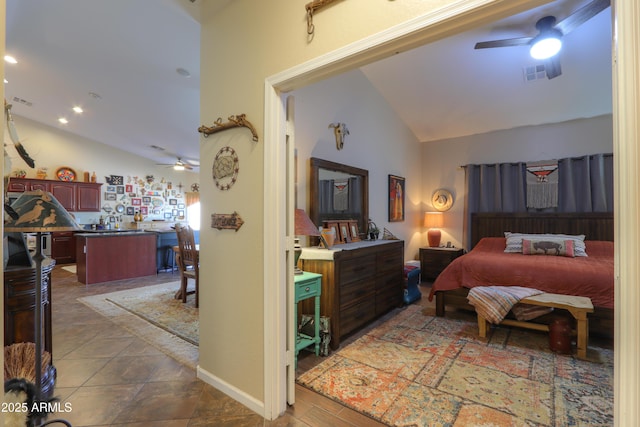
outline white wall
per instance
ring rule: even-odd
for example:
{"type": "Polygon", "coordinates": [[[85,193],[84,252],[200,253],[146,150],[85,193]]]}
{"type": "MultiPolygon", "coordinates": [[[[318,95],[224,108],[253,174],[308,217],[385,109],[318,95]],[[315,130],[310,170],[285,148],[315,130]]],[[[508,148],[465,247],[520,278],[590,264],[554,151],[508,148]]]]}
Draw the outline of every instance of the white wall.
{"type": "MultiPolygon", "coordinates": [[[[27,172],[27,178],[36,178],[37,169],[44,167],[48,169],[47,179],[55,179],[55,171],[64,165],[75,170],[79,181],[84,181],[83,172],[96,173],[98,183],[102,183],[102,204],[109,203],[112,207],[119,203],[118,201],[105,202],[104,195],[106,187],[105,176],[116,175],[124,176],[125,185],[130,177],[152,175],[159,181],[163,178],[172,184],[172,188],[178,190],[182,185],[182,190],[175,195],[182,197],[185,191],[190,191],[190,186],[198,181],[199,177],[197,173],[189,172],[176,172],[170,167],[158,166],[152,161],[89,139],[78,136],[51,126],[47,126],[20,116],[13,115],[18,134],[31,158],[35,160],[35,169],[30,169],[18,155],[11,143],[5,148],[11,159],[11,172],[22,170],[27,172]]],[[[105,212],[75,213],[76,219],[80,224],[96,223],[105,212]]],[[[133,222],[133,216],[123,215],[124,224],[133,222]]],[[[152,215],[145,220],[163,219],[152,215]]],[[[10,141],[7,133],[4,141],[10,141]]]]}
{"type": "Polygon", "coordinates": [[[451,240],[455,246],[462,247],[463,236],[464,186],[464,171],[460,166],[468,164],[484,164],[557,159],[599,153],[611,153],[613,149],[613,129],[611,114],[591,118],[546,125],[524,127],[426,143],[422,147],[422,165],[426,172],[423,174],[422,197],[425,210],[433,210],[430,202],[431,196],[436,189],[447,188],[454,196],[454,205],[446,215],[442,241],[451,240]]]}
{"type": "Polygon", "coordinates": [[[363,74],[357,70],[308,86],[292,93],[295,98],[295,142],[298,165],[297,207],[309,210],[310,202],[308,198],[309,178],[309,157],[315,157],[369,170],[369,216],[382,231],[385,227],[398,238],[405,241],[405,259],[413,259],[421,242],[421,235],[418,227],[420,218],[422,169],[420,162],[420,145],[415,137],[363,74]],[[388,222],[388,174],[405,177],[405,220],[401,222],[388,222]],[[342,150],[337,151],[333,130],[327,126],[337,122],[345,123],[349,131],[342,150]]]}

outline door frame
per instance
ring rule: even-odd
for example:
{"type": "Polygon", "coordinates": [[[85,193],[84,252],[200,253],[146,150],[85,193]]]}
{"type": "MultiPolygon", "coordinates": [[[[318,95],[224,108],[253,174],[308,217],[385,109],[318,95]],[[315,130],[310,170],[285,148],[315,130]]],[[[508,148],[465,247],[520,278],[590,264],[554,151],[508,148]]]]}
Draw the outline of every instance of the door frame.
{"type": "MultiPolygon", "coordinates": [[[[265,333],[265,418],[274,419],[286,411],[286,367],[289,359],[286,349],[286,329],[280,313],[286,312],[287,278],[292,274],[286,260],[292,244],[288,236],[292,226],[285,198],[286,191],[285,124],[282,95],[287,92],[389,56],[398,51],[406,50],[489,23],[548,2],[539,0],[469,0],[460,1],[428,14],[416,18],[266,78],[264,86],[265,104],[264,200],[265,330],[278,333],[265,333]]],[[[612,0],[613,36],[613,88],[615,228],[615,297],[614,390],[615,420],[617,425],[640,419],[640,409],[635,403],[640,400],[640,370],[633,350],[640,347],[640,335],[633,328],[640,323],[640,290],[635,284],[640,282],[640,269],[636,266],[640,235],[636,218],[640,217],[640,207],[636,198],[640,191],[640,173],[636,166],[640,161],[640,127],[636,124],[640,113],[640,69],[636,66],[640,61],[640,10],[633,0],[612,0]],[[624,323],[620,314],[625,313],[624,323]]]]}

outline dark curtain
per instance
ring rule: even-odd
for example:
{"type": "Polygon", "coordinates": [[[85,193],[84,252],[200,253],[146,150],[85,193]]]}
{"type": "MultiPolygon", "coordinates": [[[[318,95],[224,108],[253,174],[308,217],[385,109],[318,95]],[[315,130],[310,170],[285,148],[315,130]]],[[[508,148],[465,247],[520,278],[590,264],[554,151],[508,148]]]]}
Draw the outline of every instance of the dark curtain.
{"type": "Polygon", "coordinates": [[[514,163],[488,164],[476,165],[470,164],[465,166],[465,208],[463,230],[464,240],[470,249],[470,235],[471,213],[480,212],[613,212],[613,154],[597,154],[573,158],[559,159],[558,164],[558,207],[540,210],[526,208],[526,162],[514,163]]]}
{"type": "Polygon", "coordinates": [[[361,177],[353,177],[349,179],[349,206],[348,213],[354,218],[352,219],[357,219],[362,213],[362,181],[361,177]]]}
{"type": "Polygon", "coordinates": [[[319,180],[319,208],[318,212],[321,214],[325,214],[333,212],[333,196],[334,180],[319,180]]]}

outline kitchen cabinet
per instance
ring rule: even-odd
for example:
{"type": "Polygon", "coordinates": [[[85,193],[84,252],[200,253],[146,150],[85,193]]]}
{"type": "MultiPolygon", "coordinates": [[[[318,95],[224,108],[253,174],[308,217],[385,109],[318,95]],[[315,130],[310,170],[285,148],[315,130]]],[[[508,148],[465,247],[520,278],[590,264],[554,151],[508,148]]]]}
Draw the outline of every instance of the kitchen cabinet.
{"type": "Polygon", "coordinates": [[[53,232],[51,239],[51,257],[59,264],[76,263],[76,252],[75,233],[72,231],[66,231],[64,232],[53,232]]]}
{"type": "Polygon", "coordinates": [[[51,192],[56,199],[70,212],[99,212],[101,207],[101,183],[73,182],[49,180],[44,180],[24,178],[17,178],[11,177],[6,191],[16,193],[28,191],[41,190],[51,192]]]}
{"type": "Polygon", "coordinates": [[[154,275],[156,275],[156,233],[150,232],[122,232],[88,233],[76,233],[76,258],[78,282],[85,284],[89,284],[154,275]]]}
{"type": "MultiPolygon", "coordinates": [[[[331,337],[330,345],[335,351],[339,346],[342,338],[363,327],[390,310],[402,306],[404,289],[403,270],[404,242],[397,240],[378,240],[335,245],[332,250],[309,248],[303,248],[300,259],[302,271],[322,274],[321,307],[321,315],[330,317],[331,337]]],[[[302,313],[313,313],[313,308],[304,300],[301,304],[302,313]]]]}
{"type": "Polygon", "coordinates": [[[67,210],[72,212],[76,210],[77,201],[76,190],[76,185],[72,182],[54,181],[49,184],[50,188],[49,192],[50,191],[53,195],[67,210]]]}
{"type": "Polygon", "coordinates": [[[76,183],[76,192],[77,196],[76,207],[76,212],[98,212],[101,208],[101,184],[91,183],[76,183]]]}

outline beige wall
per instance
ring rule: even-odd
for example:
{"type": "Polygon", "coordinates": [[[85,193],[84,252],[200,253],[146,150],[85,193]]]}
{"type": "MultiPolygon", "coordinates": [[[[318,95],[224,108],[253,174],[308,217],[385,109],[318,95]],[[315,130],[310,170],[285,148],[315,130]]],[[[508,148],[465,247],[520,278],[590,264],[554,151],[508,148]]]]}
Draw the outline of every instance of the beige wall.
{"type": "MultiPolygon", "coordinates": [[[[171,167],[159,166],[155,162],[86,138],[73,134],[52,126],[48,126],[20,116],[13,115],[16,128],[25,148],[37,165],[34,169],[29,168],[19,156],[12,146],[5,148],[11,159],[11,172],[24,169],[27,178],[36,178],[37,169],[43,167],[48,169],[47,179],[55,179],[54,173],[59,167],[68,166],[75,170],[78,175],[78,180],[82,182],[84,172],[96,173],[97,182],[104,184],[102,188],[102,204],[108,203],[113,207],[120,202],[103,200],[106,187],[105,176],[114,175],[123,175],[126,185],[128,177],[152,175],[158,180],[163,179],[172,183],[172,187],[178,191],[179,185],[183,186],[181,194],[190,189],[191,184],[198,182],[199,177],[197,173],[185,171],[181,172],[174,171],[171,167]]],[[[97,223],[103,212],[99,213],[74,213],[79,224],[97,223]]],[[[133,221],[133,216],[123,215],[124,226],[133,221]]],[[[145,220],[160,219],[160,216],[149,216],[145,220]]],[[[7,133],[4,141],[10,141],[7,133]]]]}
{"type": "MultiPolygon", "coordinates": [[[[201,195],[203,220],[205,224],[212,213],[230,213],[237,211],[245,222],[238,232],[203,227],[200,234],[203,259],[201,296],[205,310],[201,310],[200,369],[234,391],[260,403],[264,401],[264,332],[261,328],[264,316],[263,209],[263,145],[277,142],[263,140],[253,143],[246,129],[235,129],[203,138],[201,148],[201,195]],[[238,179],[232,190],[223,192],[210,185],[209,169],[217,152],[227,144],[236,151],[240,159],[238,179]]],[[[304,0],[275,0],[267,2],[251,0],[235,0],[219,13],[211,15],[204,1],[201,52],[201,121],[208,126],[217,118],[244,112],[262,137],[264,128],[264,82],[267,77],[450,3],[446,1],[427,1],[382,2],[371,8],[371,0],[352,0],[334,5],[318,12],[314,21],[316,32],[313,42],[307,40],[304,0]]]]}
{"type": "Polygon", "coordinates": [[[430,199],[434,189],[445,188],[451,191],[455,199],[454,205],[447,213],[442,240],[451,240],[454,246],[463,247],[463,223],[465,188],[465,174],[462,165],[475,164],[545,160],[613,152],[613,127],[611,114],[591,118],[544,125],[523,127],[426,143],[422,145],[422,165],[426,172],[423,177],[422,198],[427,210],[431,209],[430,199]]]}
{"type": "Polygon", "coordinates": [[[357,69],[292,92],[295,98],[295,142],[298,164],[297,207],[309,210],[311,202],[308,197],[309,167],[309,157],[315,157],[369,170],[369,216],[382,231],[386,228],[397,237],[405,241],[405,260],[414,259],[422,239],[420,227],[422,169],[420,159],[420,145],[416,138],[362,73],[357,69]],[[405,220],[400,222],[388,222],[388,174],[405,177],[405,220]],[[349,131],[342,150],[337,151],[333,131],[328,125],[337,122],[345,123],[349,131]]]}
{"type": "MultiPolygon", "coordinates": [[[[235,0],[219,14],[207,17],[207,3],[203,2],[201,112],[203,124],[209,124],[217,118],[245,112],[263,137],[265,112],[265,79],[296,66],[297,73],[289,79],[278,76],[284,83],[279,89],[296,88],[327,75],[335,75],[354,66],[389,54],[395,49],[419,44],[541,4],[547,0],[379,1],[372,8],[372,0],[353,0],[338,2],[317,14],[315,40],[307,41],[304,8],[305,0],[278,0],[268,1],[235,0]],[[311,64],[305,73],[304,64],[319,57],[319,66],[311,64]],[[377,40],[368,50],[364,46],[372,37],[377,40]],[[405,24],[396,38],[396,24],[405,24]],[[337,65],[333,65],[332,56],[337,50],[337,65]],[[467,18],[466,10],[479,9],[467,18]],[[354,52],[349,51],[352,42],[358,46],[354,52]],[[408,29],[418,20],[414,33],[408,29]]],[[[264,362],[274,358],[263,350],[272,337],[272,330],[263,331],[265,289],[272,289],[276,285],[266,282],[264,273],[269,270],[263,260],[271,242],[263,246],[262,238],[266,229],[261,220],[272,214],[264,209],[267,199],[283,188],[279,186],[263,190],[265,148],[282,142],[268,138],[254,144],[241,128],[203,140],[201,149],[203,201],[203,217],[215,212],[230,213],[237,210],[246,223],[239,232],[219,231],[205,228],[201,234],[204,261],[201,304],[208,309],[201,310],[200,373],[214,376],[219,383],[257,406],[274,398],[265,391],[265,380],[273,367],[264,362]],[[210,176],[206,171],[217,151],[225,145],[231,145],[240,155],[240,178],[231,192],[221,192],[205,184],[210,176]]],[[[619,95],[624,106],[619,112],[624,121],[614,123],[615,132],[623,138],[615,146],[637,162],[637,152],[631,148],[638,138],[637,131],[624,124],[633,122],[633,112],[637,112],[637,71],[629,61],[637,58],[638,35],[638,11],[634,0],[617,0],[616,6],[626,7],[623,55],[618,57],[625,69],[616,75],[623,82],[619,95]]],[[[631,375],[617,376],[618,386],[625,389],[624,403],[616,424],[630,425],[637,410],[633,406],[638,394],[638,372],[630,356],[620,359],[631,375]]],[[[622,325],[625,349],[629,349],[639,341],[631,334],[631,325],[617,317],[617,325],[622,325]]],[[[637,224],[631,221],[638,210],[637,203],[628,206],[631,213],[620,216],[627,228],[637,234],[637,224]]],[[[632,285],[624,280],[634,279],[638,276],[626,261],[620,280],[623,289],[632,285]]],[[[638,304],[636,291],[624,306],[631,314],[638,304]]],[[[631,175],[637,181],[637,174],[626,162],[618,173],[631,175]]],[[[637,249],[637,239],[622,238],[625,249],[637,249]]],[[[272,133],[272,123],[265,127],[272,133]]],[[[273,246],[283,246],[278,240],[273,246]]]]}
{"type": "MultiPolygon", "coordinates": [[[[5,30],[4,32],[5,25],[6,5],[5,0],[0,0],[0,20],[3,30],[0,35],[0,52],[3,58],[5,54],[5,30]]],[[[0,172],[2,172],[2,176],[5,176],[5,167],[3,162],[0,166],[0,172]]],[[[0,249],[0,259],[4,259],[4,244],[0,249]]],[[[4,60],[0,69],[0,74],[4,78],[4,60]]],[[[0,424],[4,425],[4,414],[0,412],[0,424]]],[[[5,123],[3,119],[0,129],[4,135],[5,127],[5,123]]],[[[3,318],[0,322],[1,330],[4,331],[4,315],[3,318]]],[[[0,362],[4,367],[4,352],[0,357],[0,362]]],[[[0,302],[4,308],[4,294],[0,298],[0,302]]],[[[4,85],[2,85],[1,91],[4,100],[4,85]]],[[[2,198],[4,201],[4,184],[3,186],[2,198]]],[[[0,281],[4,288],[4,277],[0,281]]]]}

